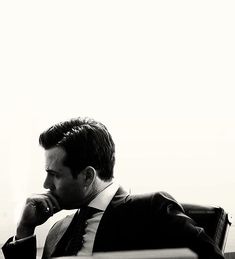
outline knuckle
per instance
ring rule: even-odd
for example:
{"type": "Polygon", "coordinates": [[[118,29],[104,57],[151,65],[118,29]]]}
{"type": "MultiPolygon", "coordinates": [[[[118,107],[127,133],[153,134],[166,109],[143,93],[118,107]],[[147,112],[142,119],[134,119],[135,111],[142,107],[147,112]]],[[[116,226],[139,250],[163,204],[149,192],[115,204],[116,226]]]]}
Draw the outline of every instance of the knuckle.
{"type": "Polygon", "coordinates": [[[32,199],[31,198],[27,198],[26,201],[26,203],[30,203],[32,199]]]}

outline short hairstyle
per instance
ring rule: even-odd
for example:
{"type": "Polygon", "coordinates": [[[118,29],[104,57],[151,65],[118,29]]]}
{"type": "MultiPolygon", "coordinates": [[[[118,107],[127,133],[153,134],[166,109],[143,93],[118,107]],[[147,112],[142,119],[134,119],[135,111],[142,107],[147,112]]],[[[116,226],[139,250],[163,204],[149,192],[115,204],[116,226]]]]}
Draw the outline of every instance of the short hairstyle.
{"type": "Polygon", "coordinates": [[[74,179],[78,175],[80,171],[84,169],[88,166],[94,167],[97,171],[100,178],[105,181],[110,181],[113,177],[113,169],[115,162],[115,145],[110,134],[107,129],[102,123],[86,117],[84,118],[80,117],[56,124],[42,133],[39,138],[39,143],[45,150],[55,147],[62,147],[66,152],[66,156],[63,164],[67,166],[71,169],[74,179]]]}

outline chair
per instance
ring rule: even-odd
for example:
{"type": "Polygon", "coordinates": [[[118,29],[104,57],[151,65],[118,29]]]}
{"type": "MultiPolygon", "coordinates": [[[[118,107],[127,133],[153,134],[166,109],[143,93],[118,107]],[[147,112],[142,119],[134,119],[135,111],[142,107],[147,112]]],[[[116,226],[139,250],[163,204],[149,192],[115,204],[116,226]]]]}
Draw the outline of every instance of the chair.
{"type": "Polygon", "coordinates": [[[231,216],[230,216],[225,212],[223,208],[219,207],[209,206],[204,206],[192,204],[188,204],[184,203],[180,205],[182,205],[184,209],[186,214],[190,217],[196,222],[198,226],[203,227],[205,231],[215,242],[221,250],[223,253],[225,248],[225,247],[227,239],[228,233],[229,228],[231,224],[231,216]]]}

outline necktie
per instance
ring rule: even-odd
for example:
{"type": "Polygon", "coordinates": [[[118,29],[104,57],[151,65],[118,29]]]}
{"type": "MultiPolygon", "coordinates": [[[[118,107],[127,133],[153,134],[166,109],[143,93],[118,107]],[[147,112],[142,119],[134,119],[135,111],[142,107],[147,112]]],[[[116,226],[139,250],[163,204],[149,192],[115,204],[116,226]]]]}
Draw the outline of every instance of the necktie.
{"type": "Polygon", "coordinates": [[[97,213],[100,210],[90,207],[82,207],[79,212],[75,215],[73,228],[71,231],[71,238],[68,242],[65,248],[65,255],[76,255],[81,248],[83,244],[83,236],[85,232],[86,224],[87,219],[91,218],[93,214],[97,213]]]}

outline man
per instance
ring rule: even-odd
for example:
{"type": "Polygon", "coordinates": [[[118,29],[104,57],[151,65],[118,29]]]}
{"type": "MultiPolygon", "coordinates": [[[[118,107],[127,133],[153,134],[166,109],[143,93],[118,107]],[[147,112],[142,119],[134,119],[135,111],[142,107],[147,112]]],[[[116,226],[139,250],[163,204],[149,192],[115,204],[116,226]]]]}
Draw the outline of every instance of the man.
{"type": "Polygon", "coordinates": [[[143,195],[129,195],[113,181],[113,169],[115,161],[115,147],[111,136],[104,125],[91,119],[85,118],[79,118],[57,124],[42,133],[39,138],[39,143],[45,150],[46,171],[47,175],[43,186],[50,191],[44,194],[35,195],[27,199],[23,212],[16,231],[16,236],[9,239],[3,247],[3,252],[6,259],[21,258],[36,259],[36,238],[34,234],[35,228],[43,223],[57,212],[63,209],[79,209],[76,213],[61,220],[52,227],[46,239],[42,258],[46,259],[51,257],[71,255],[83,255],[92,254],[92,252],[148,249],[175,247],[188,247],[197,253],[200,258],[223,258],[220,251],[206,234],[202,228],[196,226],[193,220],[185,215],[182,207],[167,193],[155,193],[143,195]]]}

